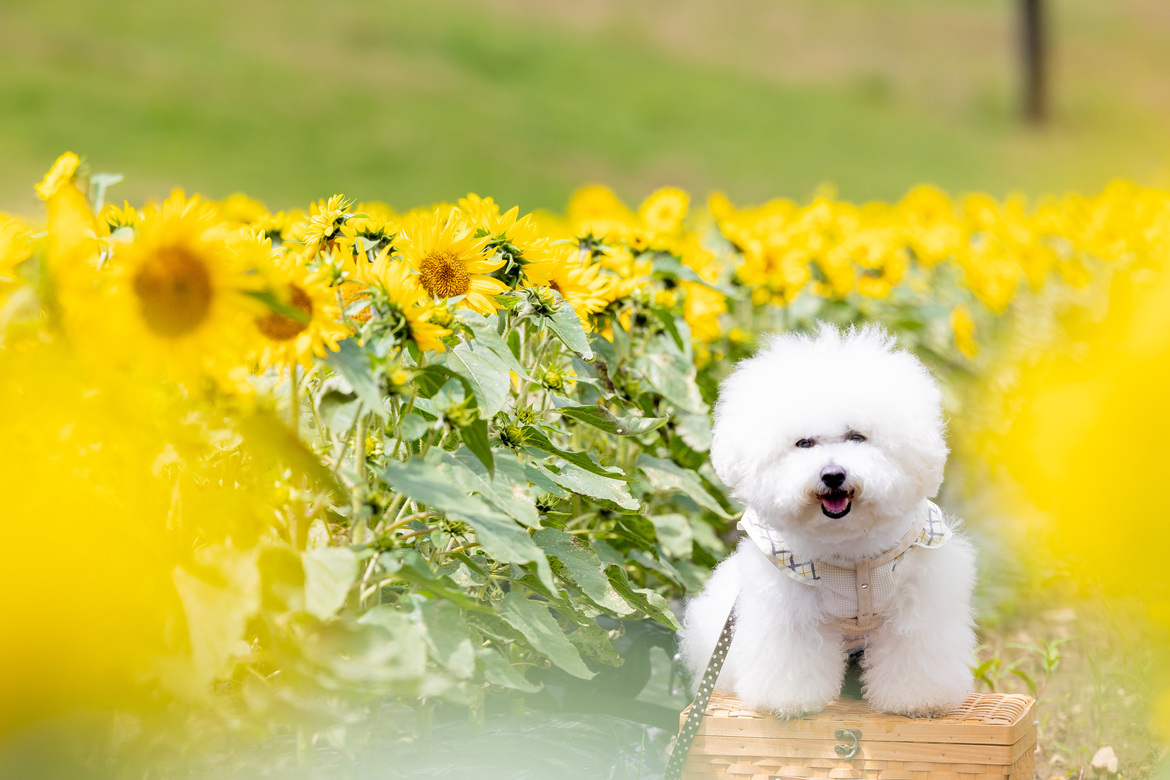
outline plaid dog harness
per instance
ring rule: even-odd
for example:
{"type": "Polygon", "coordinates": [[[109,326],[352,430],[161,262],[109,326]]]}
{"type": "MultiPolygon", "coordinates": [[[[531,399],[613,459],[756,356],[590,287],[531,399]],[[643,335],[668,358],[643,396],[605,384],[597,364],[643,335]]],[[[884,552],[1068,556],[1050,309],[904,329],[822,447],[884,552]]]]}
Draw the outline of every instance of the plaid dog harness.
{"type": "Polygon", "coordinates": [[[865,635],[881,626],[894,597],[897,567],[912,546],[934,549],[945,544],[953,534],[945,524],[941,508],[926,499],[916,515],[914,523],[897,545],[873,558],[857,560],[850,566],[802,558],[788,547],[773,528],[764,525],[752,508],[746,510],[739,525],[772,563],[789,576],[805,585],[821,588],[823,603],[834,624],[841,628],[849,646],[859,646],[864,643],[865,635]]]}

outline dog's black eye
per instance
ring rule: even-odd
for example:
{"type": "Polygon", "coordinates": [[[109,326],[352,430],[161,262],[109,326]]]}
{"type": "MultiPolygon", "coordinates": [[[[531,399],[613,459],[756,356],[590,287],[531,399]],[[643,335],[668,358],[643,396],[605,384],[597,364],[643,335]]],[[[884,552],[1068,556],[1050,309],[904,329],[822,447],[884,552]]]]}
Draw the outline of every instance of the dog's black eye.
{"type": "Polygon", "coordinates": [[[865,436],[859,433],[854,433],[848,436],[848,441],[859,442],[864,442],[867,440],[865,436]]]}
{"type": "Polygon", "coordinates": [[[810,448],[814,446],[815,442],[814,440],[805,438],[797,441],[795,446],[801,448],[810,448]]]}

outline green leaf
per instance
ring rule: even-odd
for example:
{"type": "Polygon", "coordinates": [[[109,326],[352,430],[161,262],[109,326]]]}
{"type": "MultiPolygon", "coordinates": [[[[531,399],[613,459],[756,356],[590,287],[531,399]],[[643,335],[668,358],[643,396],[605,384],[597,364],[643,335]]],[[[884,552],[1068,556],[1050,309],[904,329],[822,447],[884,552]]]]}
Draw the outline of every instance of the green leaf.
{"type": "Polygon", "coordinates": [[[695,372],[693,364],[689,364],[680,356],[664,351],[653,350],[637,360],[647,382],[657,393],[681,410],[696,413],[705,413],[707,410],[695,380],[695,372]]]}
{"type": "Polygon", "coordinates": [[[490,613],[490,608],[468,595],[451,578],[434,572],[426,561],[414,549],[401,549],[380,554],[378,561],[385,573],[410,583],[418,588],[420,592],[441,599],[445,599],[469,611],[481,611],[490,613]]]}
{"type": "Polygon", "coordinates": [[[450,380],[455,379],[466,387],[468,392],[472,392],[469,380],[446,365],[432,364],[416,370],[414,380],[421,398],[433,398],[450,380]]]}
{"type": "Polygon", "coordinates": [[[664,253],[657,253],[653,260],[652,266],[654,275],[659,277],[672,276],[680,280],[692,282],[709,286],[694,270],[682,264],[679,260],[672,256],[664,253]]]}
{"type": "Polygon", "coordinates": [[[305,574],[301,556],[292,546],[266,546],[261,549],[258,560],[258,566],[261,579],[263,609],[278,612],[300,611],[304,609],[305,599],[305,574]]]}
{"type": "Polygon", "coordinates": [[[357,624],[371,629],[367,642],[367,652],[340,659],[350,669],[348,674],[343,673],[343,679],[376,682],[387,684],[394,690],[402,690],[402,681],[416,681],[423,677],[426,670],[427,647],[425,641],[408,617],[395,607],[387,605],[379,605],[370,609],[358,619],[357,624]]]}
{"type": "Polygon", "coordinates": [[[355,393],[367,409],[375,412],[384,417],[386,413],[383,407],[382,398],[378,384],[372,372],[369,354],[351,337],[338,343],[338,352],[329,352],[325,358],[325,362],[334,369],[349,382],[355,393]]]}
{"type": "Polygon", "coordinates": [[[525,444],[538,450],[560,457],[568,462],[594,474],[614,479],[627,479],[620,469],[603,467],[596,463],[588,453],[564,450],[553,444],[541,429],[535,426],[528,425],[524,427],[525,437],[525,444]]]}
{"type": "Polygon", "coordinates": [[[668,460],[655,458],[642,452],[635,463],[646,475],[652,488],[656,491],[664,493],[680,492],[692,499],[695,503],[725,519],[730,519],[731,515],[727,513],[715,498],[704,487],[697,474],[685,470],[668,460]]]}
{"type": "Polygon", "coordinates": [[[347,547],[325,547],[303,553],[302,559],[305,575],[305,608],[308,613],[322,620],[330,619],[344,604],[350,588],[357,575],[358,567],[354,552],[347,547]]]}
{"type": "Polygon", "coordinates": [[[382,475],[392,488],[423,504],[468,523],[474,530],[478,541],[485,552],[497,560],[510,563],[534,562],[537,566],[541,579],[551,589],[555,590],[555,585],[547,559],[528,534],[509,517],[498,512],[481,499],[469,495],[420,458],[414,458],[406,462],[388,461],[382,466],[382,475]]]}
{"type": "Polygon", "coordinates": [[[680,572],[673,566],[669,560],[656,558],[653,553],[643,549],[631,549],[627,554],[627,565],[632,564],[640,567],[646,571],[655,573],[665,581],[678,588],[683,588],[683,578],[680,572]]]}
{"type": "Polygon", "coordinates": [[[419,598],[416,602],[422,617],[425,633],[434,659],[458,678],[468,680],[475,672],[475,652],[468,627],[458,607],[449,601],[419,598]]]}
{"type": "Polygon", "coordinates": [[[663,326],[668,334],[672,337],[677,347],[681,350],[686,350],[688,346],[682,334],[679,329],[677,322],[678,318],[668,309],[656,306],[651,308],[651,311],[663,326]]]}
{"type": "Polygon", "coordinates": [[[546,554],[555,559],[554,567],[563,579],[566,574],[583,592],[599,606],[619,615],[626,615],[633,611],[612,586],[597,555],[589,546],[572,535],[558,529],[546,528],[533,533],[533,538],[546,554]]]}
{"type": "Polygon", "coordinates": [[[489,349],[511,371],[523,378],[527,378],[527,374],[508,345],[504,341],[498,329],[499,315],[486,317],[470,309],[458,310],[457,317],[471,329],[477,343],[489,349]]]}
{"type": "Polygon", "coordinates": [[[470,424],[459,429],[459,436],[466,446],[467,450],[474,454],[481,464],[490,472],[494,469],[494,460],[488,434],[487,421],[479,417],[470,424]]]}
{"type": "Polygon", "coordinates": [[[93,211],[96,215],[101,212],[105,202],[106,191],[110,187],[124,180],[124,175],[120,173],[107,173],[103,172],[92,174],[89,178],[89,199],[93,206],[93,211]]]}
{"type": "Polygon", "coordinates": [[[670,556],[674,558],[686,559],[690,557],[694,538],[690,525],[685,516],[678,514],[651,515],[648,519],[653,523],[658,541],[664,551],[670,556]]]}
{"type": "Polygon", "coordinates": [[[530,682],[492,646],[478,649],[477,656],[484,670],[483,675],[485,680],[494,685],[527,693],[537,693],[541,687],[530,682]]]}
{"type": "Polygon", "coordinates": [[[323,425],[328,429],[337,433],[344,433],[351,429],[361,408],[361,402],[355,395],[340,392],[334,388],[321,394],[317,401],[319,414],[323,425]]]}
{"type": "Polygon", "coordinates": [[[584,663],[576,647],[568,640],[560,626],[544,604],[527,598],[519,591],[510,591],[505,594],[500,606],[499,615],[510,625],[524,635],[529,644],[566,672],[582,679],[590,679],[595,676],[584,663]]]}
{"type": "Polygon", "coordinates": [[[480,499],[467,494],[449,479],[438,473],[432,464],[426,462],[421,458],[416,457],[403,462],[390,459],[382,465],[382,477],[396,491],[439,512],[457,515],[462,519],[474,515],[490,515],[494,512],[480,499]]]}
{"type": "Polygon", "coordinates": [[[277,315],[301,324],[308,324],[311,320],[311,314],[295,306],[286,303],[269,291],[259,290],[243,291],[243,294],[261,303],[277,315]]]}
{"type": "Polygon", "coordinates": [[[563,415],[584,422],[609,433],[626,436],[634,436],[658,429],[668,422],[669,418],[643,417],[621,417],[614,415],[608,408],[601,406],[568,406],[556,410],[563,415]]]}
{"type": "Polygon", "coordinates": [[[539,318],[542,324],[548,327],[570,349],[586,359],[590,359],[594,356],[586,332],[576,312],[567,301],[561,300],[552,315],[539,318]]]}
{"type": "Polygon", "coordinates": [[[709,451],[712,440],[711,420],[707,414],[678,414],[676,418],[676,431],[684,443],[692,450],[698,453],[704,453],[709,451]]]}
{"type": "Polygon", "coordinates": [[[613,343],[597,332],[591,335],[590,343],[597,356],[597,360],[605,363],[602,367],[611,383],[619,367],[620,359],[613,343]]]}
{"type": "Polygon", "coordinates": [[[261,463],[282,464],[287,467],[296,475],[302,475],[318,485],[330,491],[339,503],[348,503],[348,494],[332,473],[321,461],[289,427],[286,422],[270,411],[257,409],[250,414],[239,418],[236,427],[244,442],[244,447],[252,458],[261,463]]]}
{"type": "Polygon", "coordinates": [[[677,619],[662,596],[652,590],[634,587],[630,582],[622,565],[610,563],[607,567],[607,573],[613,586],[626,601],[635,606],[643,613],[660,623],[677,631],[681,627],[677,619]]]}
{"type": "Polygon", "coordinates": [[[412,412],[402,417],[400,422],[398,431],[401,438],[406,441],[415,441],[421,438],[426,434],[430,427],[429,423],[420,415],[412,412]]]}
{"type": "Polygon", "coordinates": [[[620,667],[623,663],[622,657],[617,653],[609,639],[608,632],[596,623],[592,622],[579,628],[568,635],[570,641],[584,657],[593,659],[599,662],[612,667],[620,667]]]}
{"type": "Polygon", "coordinates": [[[495,452],[495,470],[489,473],[478,459],[474,458],[467,450],[461,448],[449,456],[455,479],[465,489],[478,493],[496,507],[524,525],[533,528],[540,528],[540,520],[523,467],[513,451],[503,448],[495,452]]]}
{"type": "Polygon", "coordinates": [[[523,467],[526,479],[537,489],[558,498],[568,497],[571,493],[563,489],[553,481],[547,469],[540,467],[534,462],[526,462],[523,467]]]}
{"type": "Polygon", "coordinates": [[[562,487],[578,494],[610,502],[626,510],[635,510],[640,506],[640,502],[631,496],[624,481],[616,478],[599,476],[571,464],[563,465],[559,473],[538,464],[533,464],[537,469],[541,469],[555,482],[562,487]]]}
{"type": "Polygon", "coordinates": [[[707,562],[712,568],[727,552],[727,547],[711,525],[700,518],[696,518],[696,522],[691,527],[694,540],[691,557],[697,563],[707,562]],[[707,554],[701,561],[700,556],[694,551],[701,550],[707,554]],[[710,561],[705,560],[710,557],[710,561]]]}
{"type": "Polygon", "coordinates": [[[637,515],[620,515],[616,520],[614,532],[625,538],[635,546],[652,553],[655,548],[656,537],[654,525],[644,517],[637,515]]]}
{"type": "Polygon", "coordinates": [[[483,418],[489,419],[501,411],[504,407],[508,398],[511,385],[508,367],[489,350],[483,347],[475,348],[469,342],[458,345],[447,354],[446,364],[465,378],[470,384],[483,418]]]}
{"type": "Polygon", "coordinates": [[[257,611],[261,603],[260,580],[256,553],[237,553],[226,546],[203,549],[196,561],[216,571],[219,582],[214,584],[180,567],[174,568],[173,577],[186,621],[191,650],[193,672],[173,681],[177,686],[198,688],[209,683],[224,670],[224,665],[233,654],[247,652],[243,637],[248,618],[257,611]]]}

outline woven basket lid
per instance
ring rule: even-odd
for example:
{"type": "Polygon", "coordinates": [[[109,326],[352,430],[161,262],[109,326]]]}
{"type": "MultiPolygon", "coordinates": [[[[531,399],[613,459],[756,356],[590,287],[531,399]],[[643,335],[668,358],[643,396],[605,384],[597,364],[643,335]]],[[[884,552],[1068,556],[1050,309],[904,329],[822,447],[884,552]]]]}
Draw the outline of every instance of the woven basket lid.
{"type": "Polygon", "coordinates": [[[728,694],[714,693],[699,733],[703,735],[772,738],[838,740],[835,733],[841,729],[860,729],[866,741],[913,742],[994,745],[1013,745],[1033,730],[1035,700],[1028,696],[1012,694],[971,694],[963,704],[941,718],[912,718],[873,711],[863,700],[839,699],[830,704],[820,713],[784,720],[749,709],[736,697],[728,694]]]}

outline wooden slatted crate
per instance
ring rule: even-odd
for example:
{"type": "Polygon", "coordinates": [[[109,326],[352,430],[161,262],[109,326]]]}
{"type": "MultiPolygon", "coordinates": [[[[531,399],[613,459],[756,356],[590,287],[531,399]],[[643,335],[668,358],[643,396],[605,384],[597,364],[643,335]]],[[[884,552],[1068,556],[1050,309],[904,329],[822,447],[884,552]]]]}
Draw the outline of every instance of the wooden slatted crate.
{"type": "Polygon", "coordinates": [[[1027,696],[1004,694],[972,694],[965,703],[941,719],[918,719],[873,712],[864,701],[843,698],[829,705],[822,713],[784,721],[747,709],[736,697],[717,693],[712,697],[682,775],[684,780],[731,778],[738,780],[774,780],[778,778],[816,778],[886,780],[1031,780],[1036,742],[1034,699],[1027,696]],[[845,758],[855,744],[852,732],[860,732],[852,758],[845,758]]]}

